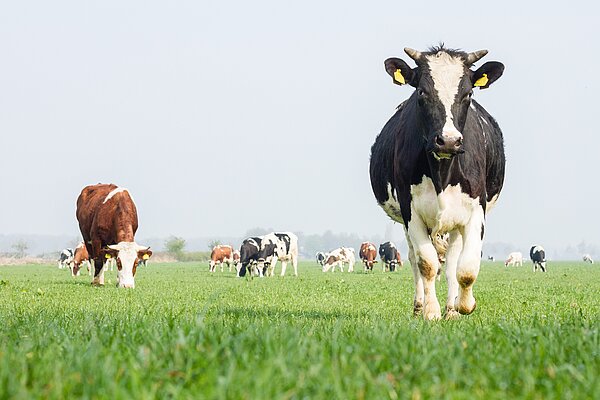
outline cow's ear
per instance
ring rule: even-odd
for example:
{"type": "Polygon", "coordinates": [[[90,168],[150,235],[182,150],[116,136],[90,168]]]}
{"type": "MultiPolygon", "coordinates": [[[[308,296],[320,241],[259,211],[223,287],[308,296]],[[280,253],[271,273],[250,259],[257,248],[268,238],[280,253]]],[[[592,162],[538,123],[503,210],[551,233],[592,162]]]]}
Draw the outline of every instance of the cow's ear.
{"type": "Polygon", "coordinates": [[[502,76],[504,69],[504,65],[499,62],[491,61],[493,62],[487,62],[475,71],[473,72],[472,81],[474,87],[478,87],[481,89],[486,89],[494,82],[502,76]]]}
{"type": "Polygon", "coordinates": [[[103,248],[100,253],[102,259],[106,259],[115,258],[118,256],[119,251],[114,249],[107,248],[103,248]]]}
{"type": "Polygon", "coordinates": [[[384,65],[387,72],[393,79],[393,83],[399,85],[410,84],[411,86],[415,86],[414,82],[415,71],[408,66],[404,61],[398,58],[390,58],[385,60],[384,65]]]}
{"type": "Polygon", "coordinates": [[[149,248],[147,249],[138,251],[138,258],[140,259],[147,260],[151,257],[152,253],[152,252],[149,248]]]}

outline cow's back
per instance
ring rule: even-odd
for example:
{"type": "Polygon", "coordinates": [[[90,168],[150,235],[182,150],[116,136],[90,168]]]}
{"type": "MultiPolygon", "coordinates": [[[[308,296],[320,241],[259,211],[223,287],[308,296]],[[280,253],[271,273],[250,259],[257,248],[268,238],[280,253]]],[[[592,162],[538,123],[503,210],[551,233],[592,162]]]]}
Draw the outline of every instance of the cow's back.
{"type": "Polygon", "coordinates": [[[102,241],[102,245],[115,244],[121,241],[134,241],[134,236],[138,226],[137,209],[127,190],[117,191],[108,199],[110,193],[120,188],[113,184],[98,184],[85,187],[78,198],[76,215],[82,235],[87,246],[95,236],[102,241]]]}

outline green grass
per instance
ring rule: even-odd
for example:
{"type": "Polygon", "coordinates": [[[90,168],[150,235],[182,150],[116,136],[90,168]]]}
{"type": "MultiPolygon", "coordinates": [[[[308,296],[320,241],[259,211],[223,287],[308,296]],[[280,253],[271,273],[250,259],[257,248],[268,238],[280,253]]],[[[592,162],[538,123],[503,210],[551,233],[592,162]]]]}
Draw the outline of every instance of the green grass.
{"type": "MultiPolygon", "coordinates": [[[[134,291],[114,288],[115,272],[107,274],[107,287],[90,287],[88,277],[70,278],[67,271],[50,266],[0,267],[0,398],[122,398],[335,399],[365,398],[460,399],[585,399],[600,398],[600,267],[581,263],[550,263],[548,274],[532,274],[530,264],[522,268],[504,268],[500,263],[484,264],[475,288],[478,308],[473,315],[454,321],[425,322],[412,316],[412,275],[406,266],[398,273],[322,274],[314,263],[301,263],[299,278],[237,279],[228,273],[208,274],[206,264],[152,264],[139,270],[134,291]]],[[[445,303],[445,285],[443,281],[437,297],[445,303]]]]}

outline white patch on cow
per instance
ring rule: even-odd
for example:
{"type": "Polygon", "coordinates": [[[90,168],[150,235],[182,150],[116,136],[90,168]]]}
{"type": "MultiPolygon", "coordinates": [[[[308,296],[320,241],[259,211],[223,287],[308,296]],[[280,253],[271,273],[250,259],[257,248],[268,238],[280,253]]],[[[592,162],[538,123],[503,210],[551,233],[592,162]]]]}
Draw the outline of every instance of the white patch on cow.
{"type": "Polygon", "coordinates": [[[138,251],[148,248],[143,246],[138,245],[134,242],[121,242],[116,245],[109,245],[108,247],[114,250],[118,250],[117,258],[120,260],[121,268],[118,272],[118,287],[129,288],[134,288],[135,284],[133,272],[133,268],[134,264],[137,259],[138,251]]]}
{"type": "Polygon", "coordinates": [[[482,122],[489,126],[489,124],[483,115],[480,117],[482,122]]]}
{"type": "Polygon", "coordinates": [[[471,102],[470,107],[472,109],[475,111],[477,111],[477,110],[474,104],[471,102]]]}
{"type": "Polygon", "coordinates": [[[499,193],[495,195],[486,203],[486,214],[490,212],[495,206],[497,202],[499,195],[499,193]]]}
{"type": "Polygon", "coordinates": [[[403,218],[402,220],[400,205],[395,195],[394,195],[392,187],[390,183],[387,183],[387,191],[388,197],[386,201],[380,205],[389,217],[393,219],[393,220],[402,224],[404,223],[403,218]]]}
{"type": "Polygon", "coordinates": [[[448,186],[437,196],[432,180],[427,177],[423,177],[422,182],[417,185],[411,185],[412,202],[411,207],[414,211],[413,212],[419,215],[427,227],[432,231],[431,236],[438,234],[444,234],[451,231],[456,227],[466,225],[469,221],[473,212],[479,205],[479,198],[472,198],[461,190],[460,184],[448,186]]]}
{"type": "Polygon", "coordinates": [[[118,187],[109,192],[108,194],[105,199],[104,198],[103,204],[107,203],[111,198],[117,194],[128,190],[125,188],[118,187]]]}
{"type": "Polygon", "coordinates": [[[462,134],[457,129],[454,124],[451,108],[454,103],[460,82],[464,74],[464,64],[462,59],[452,57],[447,53],[442,51],[433,55],[427,56],[428,64],[433,82],[439,98],[444,107],[446,114],[446,120],[443,128],[442,135],[448,138],[461,138],[462,134]]]}

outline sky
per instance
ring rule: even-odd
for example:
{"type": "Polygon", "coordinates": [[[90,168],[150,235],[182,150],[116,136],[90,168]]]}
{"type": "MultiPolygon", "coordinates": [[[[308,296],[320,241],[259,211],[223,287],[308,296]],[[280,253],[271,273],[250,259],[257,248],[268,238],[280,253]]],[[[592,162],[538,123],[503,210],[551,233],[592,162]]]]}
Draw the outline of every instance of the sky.
{"type": "Polygon", "coordinates": [[[573,1],[566,7],[511,1],[464,8],[453,2],[433,2],[425,8],[421,2],[273,1],[55,1],[3,2],[0,6],[0,180],[3,190],[0,199],[0,234],[78,235],[74,204],[83,186],[110,182],[128,188],[136,202],[140,223],[137,237],[178,235],[184,237],[237,236],[256,226],[316,234],[325,231],[383,234],[391,223],[371,193],[368,171],[370,147],[397,105],[410,95],[412,88],[393,85],[382,64],[386,58],[396,56],[414,65],[401,49],[408,47],[423,50],[440,42],[469,51],[489,49],[483,61],[501,61],[506,67],[503,77],[485,91],[476,91],[475,97],[498,121],[504,133],[507,158],[505,185],[497,205],[488,218],[486,241],[556,245],[581,242],[599,243],[598,113],[600,82],[597,71],[600,60],[598,5],[573,1]]]}

